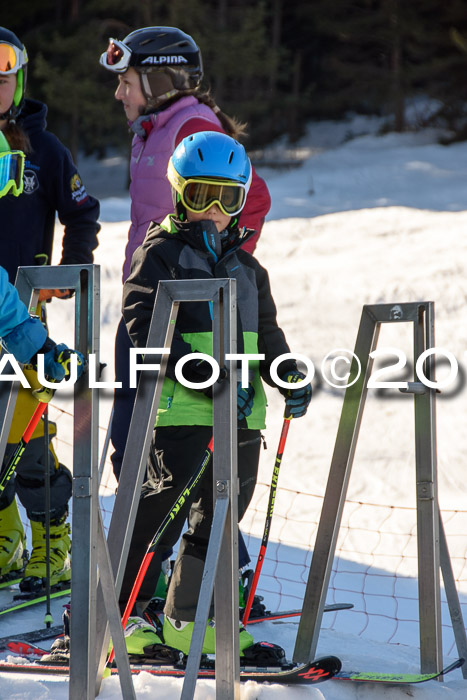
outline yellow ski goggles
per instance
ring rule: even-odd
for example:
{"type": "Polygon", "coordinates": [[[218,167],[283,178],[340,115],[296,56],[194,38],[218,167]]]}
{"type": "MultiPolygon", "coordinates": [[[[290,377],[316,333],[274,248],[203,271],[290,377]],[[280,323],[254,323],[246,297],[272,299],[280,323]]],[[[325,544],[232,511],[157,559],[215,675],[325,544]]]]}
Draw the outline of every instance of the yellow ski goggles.
{"type": "Polygon", "coordinates": [[[244,184],[225,181],[213,180],[202,178],[189,178],[185,180],[177,174],[177,185],[175,188],[179,194],[183,205],[192,212],[201,213],[208,210],[213,204],[217,204],[222,212],[226,215],[231,217],[241,212],[245,203],[246,197],[246,188],[244,184]]]}
{"type": "Polygon", "coordinates": [[[9,193],[19,197],[23,190],[23,177],[25,154],[21,151],[13,151],[9,150],[9,146],[7,141],[2,132],[0,130],[0,198],[9,193]]]}

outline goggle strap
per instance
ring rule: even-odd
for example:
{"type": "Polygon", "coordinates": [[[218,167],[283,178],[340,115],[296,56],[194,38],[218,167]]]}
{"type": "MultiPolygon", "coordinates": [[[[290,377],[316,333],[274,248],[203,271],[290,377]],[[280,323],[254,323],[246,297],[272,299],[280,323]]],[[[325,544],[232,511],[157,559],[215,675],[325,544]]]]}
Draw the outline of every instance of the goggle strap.
{"type": "Polygon", "coordinates": [[[17,71],[17,83],[13,98],[13,103],[17,108],[22,101],[23,95],[24,73],[22,68],[17,71]]]}

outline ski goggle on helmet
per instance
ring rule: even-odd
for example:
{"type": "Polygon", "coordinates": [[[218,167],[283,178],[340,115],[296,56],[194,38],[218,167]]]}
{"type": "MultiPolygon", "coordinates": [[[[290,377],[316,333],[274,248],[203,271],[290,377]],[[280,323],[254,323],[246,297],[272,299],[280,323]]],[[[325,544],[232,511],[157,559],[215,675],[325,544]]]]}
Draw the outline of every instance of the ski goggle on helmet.
{"type": "Polygon", "coordinates": [[[199,132],[185,138],[177,147],[169,161],[167,175],[170,183],[177,196],[177,202],[192,212],[199,213],[206,211],[215,203],[224,214],[231,217],[240,213],[244,206],[251,182],[252,170],[250,161],[243,146],[228,135],[217,132],[199,132]]]}
{"type": "Polygon", "coordinates": [[[123,42],[116,39],[110,38],[107,50],[101,54],[100,61],[101,64],[108,69],[118,73],[126,71],[130,66],[130,63],[132,52],[123,42]]]}
{"type": "Polygon", "coordinates": [[[15,74],[28,62],[26,49],[22,49],[12,44],[0,40],[0,74],[15,74]]]}
{"type": "Polygon", "coordinates": [[[0,198],[10,193],[18,197],[23,192],[24,153],[21,151],[10,151],[8,142],[0,130],[0,198]]]}

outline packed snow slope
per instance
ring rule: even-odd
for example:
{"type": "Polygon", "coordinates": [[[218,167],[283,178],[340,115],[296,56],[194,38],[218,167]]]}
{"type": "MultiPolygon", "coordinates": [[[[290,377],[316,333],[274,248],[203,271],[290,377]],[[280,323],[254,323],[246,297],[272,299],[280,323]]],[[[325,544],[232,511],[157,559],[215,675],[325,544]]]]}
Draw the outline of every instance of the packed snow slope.
{"type": "MultiPolygon", "coordinates": [[[[288,489],[324,495],[344,393],[319,380],[322,359],[334,348],[353,349],[363,304],[434,301],[436,306],[436,346],[451,351],[458,363],[457,379],[439,395],[437,407],[439,488],[441,510],[467,510],[464,463],[467,449],[465,382],[467,327],[465,322],[467,239],[467,143],[443,147],[437,144],[435,132],[378,136],[371,133],[377,126],[370,120],[356,120],[345,123],[312,124],[299,147],[306,158],[301,166],[284,171],[260,168],[270,187],[273,205],[257,249],[257,257],[268,268],[282,326],[292,350],[311,358],[317,370],[312,403],[306,417],[292,423],[279,483],[281,509],[288,509],[288,489]]],[[[369,394],[348,494],[351,500],[407,508],[407,519],[413,518],[415,479],[412,399],[390,390],[382,397],[369,394]]],[[[417,635],[401,627],[395,644],[361,633],[357,614],[341,612],[320,635],[317,655],[331,653],[340,657],[346,670],[417,672],[420,668],[417,635]]],[[[409,696],[418,700],[464,700],[467,696],[467,682],[457,670],[441,684],[434,681],[417,686],[400,688],[331,681],[314,688],[247,685],[241,687],[241,700],[300,700],[403,700],[409,696]]],[[[128,197],[122,196],[102,201],[102,229],[96,257],[102,277],[101,336],[102,358],[108,363],[107,380],[112,380],[113,338],[120,311],[121,284],[120,275],[129,217],[128,197]]],[[[65,700],[68,696],[67,681],[0,674],[0,697],[21,700],[65,700]]],[[[260,480],[269,481],[282,418],[283,403],[277,390],[269,390],[269,423],[265,434],[269,449],[261,455],[260,480]]],[[[138,699],[174,700],[180,697],[181,680],[155,679],[144,673],[134,680],[138,699]]],[[[279,625],[266,622],[251,629],[255,639],[280,643],[291,657],[297,630],[297,621],[279,625]]],[[[49,312],[52,337],[73,343],[68,302],[54,301],[49,312]]],[[[399,347],[411,363],[411,334],[400,323],[382,331],[378,347],[399,347]]],[[[34,611],[1,620],[1,636],[42,626],[43,611],[34,611]]],[[[242,529],[252,534],[250,549],[254,561],[263,523],[247,516],[242,529]]],[[[115,700],[121,697],[117,678],[104,680],[100,699],[115,700]]],[[[199,681],[196,700],[215,700],[215,682],[199,681]]],[[[100,425],[106,426],[112,400],[102,397],[100,425]]],[[[445,646],[445,663],[457,657],[452,642],[445,646]]],[[[463,603],[467,594],[467,581],[459,575],[460,592],[463,603]]],[[[393,561],[389,547],[385,569],[392,571],[393,561]]],[[[56,621],[60,615],[60,603],[53,608],[56,621]]],[[[266,601],[271,608],[278,602],[271,596],[266,601]]],[[[287,606],[286,590],[279,605],[287,606]]],[[[271,536],[272,549],[277,534],[273,529],[271,536]]],[[[357,542],[357,550],[365,548],[365,542],[357,542]]],[[[347,590],[352,590],[353,582],[349,576],[347,590]]],[[[61,253],[57,242],[55,263],[61,253]]],[[[448,372],[443,366],[438,376],[442,377],[448,372]]],[[[416,602],[411,616],[417,618],[416,602]]],[[[454,533],[462,539],[466,531],[454,533]]]]}

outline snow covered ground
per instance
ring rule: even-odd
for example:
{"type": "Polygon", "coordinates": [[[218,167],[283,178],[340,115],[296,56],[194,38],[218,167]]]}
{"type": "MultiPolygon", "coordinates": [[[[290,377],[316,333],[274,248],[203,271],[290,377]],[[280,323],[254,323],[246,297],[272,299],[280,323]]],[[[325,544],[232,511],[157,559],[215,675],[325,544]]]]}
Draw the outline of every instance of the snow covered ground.
{"type": "MultiPolygon", "coordinates": [[[[292,349],[311,358],[317,369],[314,397],[306,418],[292,423],[282,467],[271,538],[259,588],[271,609],[296,607],[300,604],[340,416],[343,393],[319,381],[321,360],[334,348],[353,349],[363,304],[436,301],[436,345],[452,352],[459,364],[458,380],[441,394],[437,403],[438,433],[439,496],[461,600],[467,615],[467,591],[465,522],[467,510],[464,465],[467,448],[465,389],[467,331],[465,322],[467,241],[467,143],[443,147],[436,144],[436,133],[375,136],[376,122],[362,119],[341,123],[312,124],[299,147],[310,155],[301,167],[284,171],[260,169],[270,188],[273,204],[256,253],[269,271],[279,317],[292,349]]],[[[343,660],[343,669],[418,672],[419,663],[414,536],[415,479],[412,399],[387,391],[384,398],[369,395],[348,492],[348,504],[338,547],[339,561],[331,581],[329,600],[355,602],[355,610],[325,617],[317,654],[334,653],[343,660]]],[[[441,684],[433,681],[419,686],[399,688],[332,681],[314,688],[242,685],[242,699],[399,700],[408,696],[422,700],[460,700],[467,697],[467,683],[456,670],[441,684]]],[[[113,337],[119,313],[121,287],[120,274],[129,216],[129,200],[124,196],[103,200],[101,242],[96,257],[102,277],[101,342],[102,359],[108,363],[107,380],[112,380],[113,337]]],[[[242,525],[254,563],[263,526],[267,492],[282,419],[282,401],[277,391],[269,391],[268,451],[262,451],[258,492],[242,525]]],[[[68,695],[67,681],[0,674],[0,697],[21,700],[64,700],[68,695]]],[[[181,680],[154,679],[145,674],[134,679],[138,699],[174,700],[180,696],[181,680]]],[[[279,642],[291,657],[297,630],[297,621],[284,624],[265,623],[251,629],[256,639],[279,642]]],[[[68,302],[54,301],[49,312],[52,337],[73,343],[68,302]]],[[[44,611],[33,611],[0,620],[1,637],[41,626],[44,611]]],[[[410,332],[400,325],[383,329],[378,347],[396,346],[411,358],[410,332]]],[[[445,604],[443,608],[443,639],[446,664],[457,656],[445,604]]],[[[100,699],[113,700],[121,697],[117,678],[104,680],[100,699]]],[[[215,683],[203,681],[197,685],[197,700],[214,699],[215,683]]],[[[103,434],[110,411],[110,397],[103,397],[99,416],[103,434]]],[[[56,449],[65,463],[70,451],[62,437],[56,449]]],[[[112,507],[111,489],[102,492],[104,508],[112,507]]],[[[56,623],[60,619],[61,602],[52,607],[56,623]]],[[[64,436],[67,418],[58,414],[64,436]]],[[[58,262],[60,250],[58,234],[56,256],[58,262]]],[[[9,595],[0,593],[0,605],[9,595]]]]}

